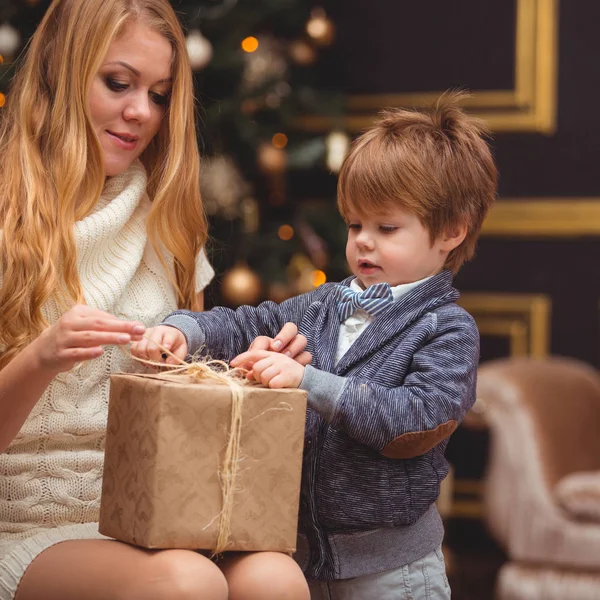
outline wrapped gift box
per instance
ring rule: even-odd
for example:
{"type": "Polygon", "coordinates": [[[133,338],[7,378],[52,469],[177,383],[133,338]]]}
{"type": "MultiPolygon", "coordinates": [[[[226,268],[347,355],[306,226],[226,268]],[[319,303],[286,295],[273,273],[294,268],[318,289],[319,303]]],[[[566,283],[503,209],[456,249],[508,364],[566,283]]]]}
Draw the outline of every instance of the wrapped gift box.
{"type": "MultiPolygon", "coordinates": [[[[167,379],[124,374],[111,376],[111,385],[100,515],[100,532],[116,539],[149,548],[215,549],[223,508],[222,477],[225,453],[231,433],[232,407],[232,389],[221,383],[200,383],[187,376],[177,375],[167,379]]],[[[290,552],[295,551],[306,406],[306,392],[292,389],[275,390],[253,385],[242,386],[240,451],[236,462],[238,466],[226,550],[256,551],[263,550],[290,552]]]]}

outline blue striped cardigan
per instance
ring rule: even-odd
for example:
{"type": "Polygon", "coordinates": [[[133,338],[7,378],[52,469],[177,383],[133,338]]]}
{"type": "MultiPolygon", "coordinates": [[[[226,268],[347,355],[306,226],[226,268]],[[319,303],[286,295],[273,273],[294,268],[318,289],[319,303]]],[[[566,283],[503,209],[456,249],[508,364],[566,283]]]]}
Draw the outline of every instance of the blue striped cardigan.
{"type": "Polygon", "coordinates": [[[187,337],[190,353],[204,345],[212,357],[229,360],[246,349],[258,335],[275,336],[286,322],[292,321],[308,339],[307,349],[314,356],[300,386],[309,392],[300,524],[304,566],[307,576],[322,579],[348,578],[395,568],[424,556],[440,545],[444,530],[434,504],[442,480],[449,470],[444,454],[448,438],[475,401],[476,372],[479,355],[479,335],[473,319],[455,303],[459,293],[452,287],[452,273],[443,270],[391,304],[362,333],[336,365],[334,361],[340,327],[337,311],[338,285],[349,285],[352,277],[339,284],[324,284],[314,291],[277,304],[266,301],[257,307],[243,306],[234,311],[220,306],[202,314],[176,310],[163,323],[178,327],[187,337]]]}

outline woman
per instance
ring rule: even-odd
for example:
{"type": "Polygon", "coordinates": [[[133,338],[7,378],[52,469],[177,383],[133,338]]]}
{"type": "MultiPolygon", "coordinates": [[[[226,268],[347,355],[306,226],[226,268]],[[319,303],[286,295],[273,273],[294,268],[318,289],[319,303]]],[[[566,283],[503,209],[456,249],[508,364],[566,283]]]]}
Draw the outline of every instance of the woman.
{"type": "Polygon", "coordinates": [[[178,306],[202,310],[202,290],[214,274],[202,251],[207,233],[199,195],[199,162],[195,134],[192,80],[182,31],[168,0],[54,0],[33,38],[11,91],[0,129],[0,453],[0,600],[107,599],[233,599],[308,598],[306,583],[297,565],[286,555],[274,553],[231,555],[216,564],[198,553],[182,550],[147,551],[102,537],[97,530],[109,377],[113,371],[131,371],[137,366],[120,347],[142,337],[146,324],[154,323],[178,306]]]}

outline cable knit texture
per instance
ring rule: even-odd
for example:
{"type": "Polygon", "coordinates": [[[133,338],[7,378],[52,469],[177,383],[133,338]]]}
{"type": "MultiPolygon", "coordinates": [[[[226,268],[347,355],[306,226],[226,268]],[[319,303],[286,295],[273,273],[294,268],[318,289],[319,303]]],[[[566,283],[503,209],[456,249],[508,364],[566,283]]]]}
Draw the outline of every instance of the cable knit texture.
{"type": "MultiPolygon", "coordinates": [[[[109,375],[115,372],[140,370],[139,365],[120,348],[111,346],[97,359],[86,362],[54,379],[38,402],[9,448],[0,457],[0,600],[13,598],[18,583],[27,566],[43,550],[53,544],[68,539],[101,538],[97,530],[109,388],[109,375]]],[[[135,162],[124,174],[109,179],[93,213],[75,225],[79,273],[86,301],[89,305],[125,319],[140,320],[149,326],[157,324],[176,307],[176,295],[165,270],[147,241],[145,222],[150,206],[146,192],[146,173],[141,163],[135,162]]],[[[202,251],[197,260],[196,289],[201,291],[215,274],[202,251]]],[[[51,325],[62,316],[58,302],[52,298],[43,309],[44,315],[51,325]]],[[[166,262],[171,265],[173,260],[165,253],[166,262]]]]}

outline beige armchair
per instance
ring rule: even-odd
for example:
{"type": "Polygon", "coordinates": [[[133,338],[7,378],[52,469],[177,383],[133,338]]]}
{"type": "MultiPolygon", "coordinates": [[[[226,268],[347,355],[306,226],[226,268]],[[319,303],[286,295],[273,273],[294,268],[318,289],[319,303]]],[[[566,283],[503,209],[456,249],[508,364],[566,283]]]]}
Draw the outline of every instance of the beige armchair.
{"type": "Polygon", "coordinates": [[[492,360],[479,368],[478,399],[490,429],[490,455],[484,495],[485,519],[491,534],[503,547],[509,558],[499,573],[496,589],[498,600],[600,600],[600,374],[590,366],[567,358],[523,359],[492,360]]]}

